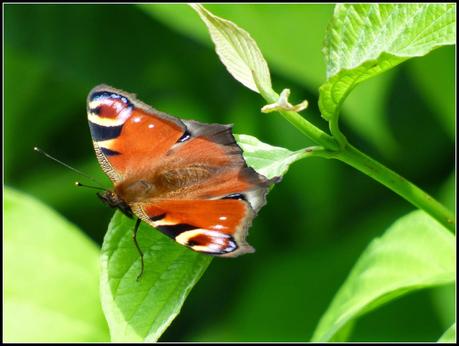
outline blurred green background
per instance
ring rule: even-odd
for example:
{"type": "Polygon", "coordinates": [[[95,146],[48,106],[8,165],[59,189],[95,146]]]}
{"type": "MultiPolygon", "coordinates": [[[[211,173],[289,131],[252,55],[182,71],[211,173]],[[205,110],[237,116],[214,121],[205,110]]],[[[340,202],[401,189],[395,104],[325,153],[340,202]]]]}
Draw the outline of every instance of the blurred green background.
{"type": "MultiPolygon", "coordinates": [[[[313,144],[277,114],[263,115],[259,110],[264,104],[260,96],[245,88],[232,78],[217,58],[205,27],[190,7],[181,4],[159,5],[58,5],[6,4],[4,8],[4,164],[5,184],[32,195],[49,205],[83,230],[97,243],[101,243],[113,211],[101,204],[92,190],[75,188],[73,181],[84,179],[34,152],[31,148],[38,146],[97,179],[108,182],[96,160],[86,120],[86,96],[91,88],[102,83],[137,94],[140,99],[158,109],[179,117],[207,122],[234,123],[234,132],[252,135],[267,143],[295,150],[313,144]]],[[[257,253],[234,259],[216,259],[192,291],[180,314],[160,340],[167,341],[304,341],[309,339],[320,317],[370,239],[380,234],[396,219],[413,209],[411,205],[368,177],[339,162],[315,158],[295,163],[268,196],[268,203],[262,210],[250,230],[249,241],[256,249],[257,253]]],[[[350,142],[440,199],[454,210],[455,77],[455,47],[444,47],[423,58],[413,59],[384,74],[362,84],[351,95],[344,105],[342,127],[350,142]]],[[[318,87],[325,79],[325,66],[320,52],[326,24],[333,13],[333,5],[240,5],[205,5],[215,14],[231,20],[248,31],[257,42],[271,69],[274,88],[279,92],[286,87],[292,89],[292,101],[309,100],[310,106],[303,116],[326,131],[328,125],[320,117],[317,106],[318,87]]],[[[382,341],[435,341],[454,320],[454,303],[449,300],[452,287],[419,292],[399,299],[361,318],[355,327],[351,340],[382,341]]]]}

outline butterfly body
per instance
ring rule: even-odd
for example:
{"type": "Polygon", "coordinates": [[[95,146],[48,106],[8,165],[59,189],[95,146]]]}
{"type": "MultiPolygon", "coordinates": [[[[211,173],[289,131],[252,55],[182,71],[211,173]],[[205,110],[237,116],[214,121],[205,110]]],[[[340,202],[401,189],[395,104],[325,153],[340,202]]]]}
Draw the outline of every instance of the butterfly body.
{"type": "Polygon", "coordinates": [[[112,191],[105,191],[101,193],[99,192],[98,191],[97,195],[105,204],[112,208],[116,208],[120,210],[124,214],[130,218],[134,217],[133,216],[133,213],[129,205],[114,192],[112,191]]]}
{"type": "Polygon", "coordinates": [[[199,252],[222,256],[235,256],[254,250],[245,240],[247,231],[255,215],[266,202],[265,196],[270,185],[276,182],[257,173],[245,163],[240,147],[236,144],[230,125],[206,124],[191,120],[182,120],[154,109],[138,100],[132,95],[105,85],[93,88],[88,97],[88,120],[97,157],[102,168],[114,184],[114,189],[98,195],[109,206],[118,208],[128,216],[135,215],[181,244],[199,252]]]}

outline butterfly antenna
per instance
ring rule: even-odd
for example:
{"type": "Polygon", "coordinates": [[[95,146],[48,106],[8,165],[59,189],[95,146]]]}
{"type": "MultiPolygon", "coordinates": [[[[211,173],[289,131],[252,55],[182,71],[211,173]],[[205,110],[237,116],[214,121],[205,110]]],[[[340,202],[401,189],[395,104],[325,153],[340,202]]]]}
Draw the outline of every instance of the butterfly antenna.
{"type": "MultiPolygon", "coordinates": [[[[50,159],[53,160],[58,163],[79,174],[94,182],[95,183],[100,186],[104,186],[102,184],[90,176],[86,174],[63,162],[47,153],[41,149],[37,147],[34,147],[34,150],[45,156],[50,159]]],[[[80,186],[88,187],[106,191],[107,189],[100,187],[96,187],[92,186],[84,185],[76,181],[75,185],[80,186]]]]}
{"type": "Polygon", "coordinates": [[[76,183],[75,181],[75,185],[79,187],[83,187],[90,188],[103,191],[106,191],[106,189],[96,186],[94,186],[83,184],[77,181],[76,183]]]}

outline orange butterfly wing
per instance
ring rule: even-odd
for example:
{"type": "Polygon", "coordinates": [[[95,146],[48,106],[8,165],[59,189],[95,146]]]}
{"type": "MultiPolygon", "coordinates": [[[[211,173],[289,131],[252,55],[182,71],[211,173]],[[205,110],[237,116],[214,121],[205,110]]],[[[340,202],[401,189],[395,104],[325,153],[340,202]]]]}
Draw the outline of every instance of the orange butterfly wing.
{"type": "Polygon", "coordinates": [[[93,89],[88,96],[88,121],[97,157],[104,171],[115,184],[134,172],[142,173],[146,170],[151,170],[152,164],[168,151],[184,132],[184,125],[177,119],[166,115],[136,100],[134,96],[108,86],[102,85],[93,89]]]}
{"type": "Polygon", "coordinates": [[[188,246],[195,251],[224,256],[234,256],[254,250],[245,240],[248,228],[259,209],[266,203],[265,198],[268,188],[276,179],[269,180],[246,165],[241,149],[236,143],[230,125],[204,124],[196,121],[179,119],[158,111],[137,100],[134,95],[103,85],[92,90],[88,97],[88,119],[97,157],[103,169],[115,185],[114,193],[124,206],[128,205],[137,216],[183,245],[188,246]]]}
{"type": "Polygon", "coordinates": [[[255,251],[245,240],[247,231],[255,214],[247,201],[232,199],[221,199],[219,200],[164,200],[156,203],[139,205],[136,214],[140,216],[143,220],[164,233],[181,244],[187,246],[196,251],[223,256],[237,256],[241,254],[255,251]]]}

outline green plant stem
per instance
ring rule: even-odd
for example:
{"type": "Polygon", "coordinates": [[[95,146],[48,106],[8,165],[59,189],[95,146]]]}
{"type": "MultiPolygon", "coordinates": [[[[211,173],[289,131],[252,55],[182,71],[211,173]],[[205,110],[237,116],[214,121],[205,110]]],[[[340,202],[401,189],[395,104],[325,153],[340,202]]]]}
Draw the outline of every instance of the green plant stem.
{"type": "Polygon", "coordinates": [[[455,228],[455,217],[449,210],[424,191],[395,172],[368,156],[349,144],[343,150],[335,153],[334,157],[339,160],[344,162],[364,173],[392,190],[404,198],[415,206],[425,211],[451,231],[454,232],[455,228]]]}
{"type": "Polygon", "coordinates": [[[329,150],[334,151],[339,149],[337,142],[332,137],[315,126],[298,114],[298,113],[290,111],[280,111],[283,117],[291,123],[304,134],[318,144],[329,150]]]}
{"type": "MultiPolygon", "coordinates": [[[[424,191],[395,172],[386,167],[357,149],[345,141],[338,143],[333,137],[320,130],[297,113],[290,111],[280,111],[283,117],[291,123],[305,135],[324,148],[323,153],[319,151],[314,155],[329,158],[334,158],[346,163],[364,173],[387,187],[417,207],[425,211],[451,231],[455,232],[455,217],[449,210],[424,191]]],[[[263,91],[262,95],[268,103],[275,103],[279,96],[274,91],[270,90],[269,92],[263,91]]]]}
{"type": "MultiPolygon", "coordinates": [[[[321,130],[302,117],[301,115],[296,112],[290,111],[278,111],[282,116],[293,125],[301,132],[316,143],[322,146],[326,149],[334,151],[339,149],[339,145],[334,138],[321,130]]],[[[275,103],[279,99],[279,95],[272,90],[262,90],[261,93],[262,95],[268,103],[275,103]]]]}
{"type": "Polygon", "coordinates": [[[335,120],[330,120],[329,123],[330,132],[332,135],[337,141],[341,149],[345,147],[348,144],[347,139],[342,133],[339,127],[338,123],[335,118],[335,120]]]}

